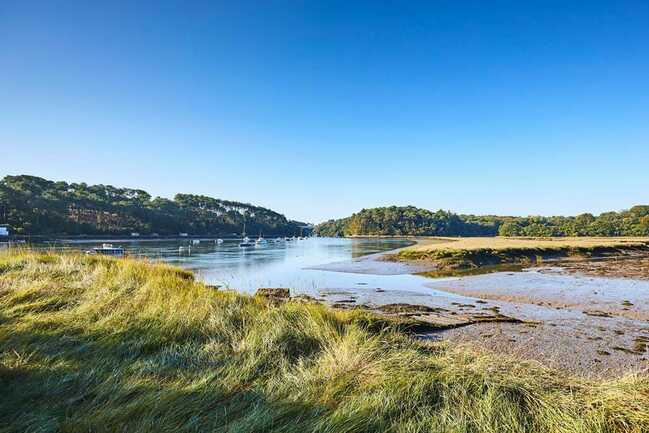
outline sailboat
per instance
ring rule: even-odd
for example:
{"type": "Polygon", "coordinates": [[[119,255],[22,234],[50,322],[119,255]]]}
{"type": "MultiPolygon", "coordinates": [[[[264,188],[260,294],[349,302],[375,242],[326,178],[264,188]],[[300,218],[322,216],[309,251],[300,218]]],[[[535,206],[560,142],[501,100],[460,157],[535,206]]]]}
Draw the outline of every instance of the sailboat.
{"type": "Polygon", "coordinates": [[[258,239],[255,241],[256,245],[262,245],[267,244],[267,243],[266,239],[264,239],[260,232],[258,239]]]}
{"type": "Polygon", "coordinates": [[[239,247],[245,248],[246,247],[253,247],[255,244],[246,236],[245,227],[245,220],[244,218],[243,230],[243,234],[242,232],[243,238],[241,243],[239,243],[239,247]]]}

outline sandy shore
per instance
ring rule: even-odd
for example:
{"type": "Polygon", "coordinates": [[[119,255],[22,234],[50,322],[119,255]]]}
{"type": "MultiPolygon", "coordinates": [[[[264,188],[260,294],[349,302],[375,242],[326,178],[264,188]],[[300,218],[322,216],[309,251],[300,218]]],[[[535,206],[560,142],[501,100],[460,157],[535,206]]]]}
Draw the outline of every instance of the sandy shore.
{"type": "MultiPolygon", "coordinates": [[[[649,372],[649,257],[640,256],[621,260],[583,260],[560,263],[519,272],[498,272],[482,275],[447,278],[431,278],[427,286],[443,294],[428,299],[421,305],[409,305],[383,308],[379,305],[365,304],[361,306],[383,314],[408,316],[446,329],[420,333],[421,338],[471,345],[481,349],[511,354],[526,359],[531,359],[587,377],[617,376],[630,372],[649,372]],[[463,300],[459,301],[452,295],[461,295],[463,300]]],[[[396,274],[426,272],[435,268],[429,263],[406,263],[381,260],[391,251],[360,258],[349,262],[329,264],[316,269],[375,274],[396,274]]],[[[360,305],[353,299],[329,299],[329,303],[339,308],[356,308],[360,305]]]]}
{"type": "Polygon", "coordinates": [[[649,280],[649,255],[639,255],[641,256],[619,257],[608,259],[600,259],[568,261],[562,261],[560,264],[564,271],[572,274],[592,276],[608,277],[627,278],[642,280],[649,280]]]}
{"type": "Polygon", "coordinates": [[[646,371],[649,366],[649,359],[646,344],[649,340],[649,324],[644,318],[649,312],[649,282],[625,279],[598,279],[561,274],[558,269],[554,269],[550,275],[539,271],[516,273],[507,273],[433,281],[429,286],[438,290],[443,290],[496,304],[503,314],[536,324],[531,326],[487,323],[438,333],[433,338],[470,344],[535,360],[585,376],[619,375],[629,371],[646,371]],[[633,310],[628,306],[627,297],[634,300],[633,310]]]}

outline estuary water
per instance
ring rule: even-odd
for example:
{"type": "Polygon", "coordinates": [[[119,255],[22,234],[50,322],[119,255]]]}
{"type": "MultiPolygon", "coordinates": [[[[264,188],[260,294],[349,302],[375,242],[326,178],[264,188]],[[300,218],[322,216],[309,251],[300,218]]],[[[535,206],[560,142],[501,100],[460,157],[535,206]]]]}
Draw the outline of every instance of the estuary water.
{"type": "MultiPolygon", "coordinates": [[[[332,263],[354,261],[366,256],[407,246],[413,242],[402,239],[366,239],[308,238],[304,240],[273,242],[249,248],[239,248],[239,240],[226,240],[219,245],[213,239],[195,240],[101,240],[61,241],[39,247],[60,250],[89,250],[104,243],[111,243],[124,248],[128,254],[165,262],[192,270],[198,278],[209,284],[246,293],[254,293],[258,288],[267,287],[275,288],[280,287],[290,288],[292,295],[304,294],[331,302],[350,301],[357,303],[382,304],[398,302],[431,303],[435,294],[448,299],[449,294],[424,286],[431,280],[418,275],[380,275],[368,273],[354,273],[312,268],[332,263]]],[[[459,295],[449,295],[454,298],[459,295]]]]}

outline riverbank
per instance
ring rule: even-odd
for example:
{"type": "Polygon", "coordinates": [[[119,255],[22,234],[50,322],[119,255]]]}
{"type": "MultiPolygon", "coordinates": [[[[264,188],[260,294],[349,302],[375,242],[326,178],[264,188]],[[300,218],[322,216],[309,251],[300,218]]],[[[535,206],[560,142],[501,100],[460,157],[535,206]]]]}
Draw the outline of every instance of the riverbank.
{"type": "Polygon", "coordinates": [[[226,239],[230,240],[241,239],[241,235],[231,234],[225,234],[221,236],[215,235],[189,235],[185,236],[173,235],[160,235],[156,236],[150,235],[143,235],[133,236],[116,234],[116,235],[39,235],[14,235],[1,239],[6,242],[15,242],[28,244],[37,243],[50,243],[54,244],[61,243],[69,243],[73,244],[78,243],[115,242],[125,243],[138,242],[182,241],[193,240],[205,240],[214,241],[218,239],[226,239]]]}
{"type": "Polygon", "coordinates": [[[616,380],[588,380],[502,355],[433,342],[419,341],[399,331],[398,322],[362,311],[336,311],[321,305],[297,302],[273,303],[260,298],[215,290],[194,280],[192,273],[172,267],[138,260],[7,251],[0,256],[0,381],[3,391],[0,419],[5,431],[134,431],[179,432],[212,431],[385,431],[640,432],[649,430],[649,378],[632,374],[616,380]]]}
{"type": "Polygon", "coordinates": [[[649,282],[624,278],[590,277],[570,274],[557,267],[537,267],[518,272],[504,272],[457,278],[431,279],[427,285],[433,290],[438,290],[470,297],[474,300],[466,303],[470,310],[479,310],[486,306],[497,309],[501,314],[535,324],[528,326],[517,326],[509,324],[490,323],[437,333],[430,337],[471,345],[513,355],[521,359],[534,359],[550,366],[584,376],[617,377],[630,371],[647,372],[649,368],[649,327],[646,320],[649,314],[649,282]]]}
{"type": "MultiPolygon", "coordinates": [[[[430,296],[417,298],[404,293],[400,305],[403,314],[436,325],[439,329],[420,335],[425,338],[466,344],[512,355],[520,359],[531,359],[583,377],[618,377],[630,371],[646,372],[649,367],[649,329],[646,325],[649,315],[649,283],[642,278],[649,278],[648,257],[641,238],[603,239],[519,240],[513,244],[519,249],[523,246],[538,253],[543,248],[554,253],[531,263],[527,260],[510,263],[462,268],[439,268],[437,262],[428,260],[402,261],[391,258],[403,251],[458,245],[480,250],[488,243],[493,248],[511,248],[511,239],[488,238],[484,239],[430,238],[421,243],[386,253],[365,257],[353,262],[336,263],[318,268],[348,272],[388,274],[416,272],[431,279],[422,283],[431,289],[430,296]],[[605,253],[598,257],[590,257],[591,251],[599,252],[605,247],[605,253]],[[565,253],[579,247],[578,253],[565,257],[565,253]]],[[[385,314],[383,293],[376,293],[373,299],[360,300],[350,295],[327,301],[338,308],[362,308],[385,314]]]]}
{"type": "Polygon", "coordinates": [[[491,237],[476,237],[474,238],[437,238],[438,242],[423,242],[416,245],[385,256],[385,260],[398,261],[408,263],[427,263],[434,266],[439,271],[465,270],[505,264],[536,264],[547,261],[571,258],[585,258],[618,256],[638,254],[649,254],[649,237],[627,238],[519,238],[491,237]]]}

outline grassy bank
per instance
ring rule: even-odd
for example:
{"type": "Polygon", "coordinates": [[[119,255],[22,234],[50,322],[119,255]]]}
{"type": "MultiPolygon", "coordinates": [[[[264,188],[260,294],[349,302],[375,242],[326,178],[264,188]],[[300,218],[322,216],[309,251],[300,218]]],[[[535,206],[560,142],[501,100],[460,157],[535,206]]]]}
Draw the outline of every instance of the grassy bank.
{"type": "Polygon", "coordinates": [[[425,242],[402,250],[397,254],[390,256],[394,260],[423,260],[433,262],[438,265],[439,269],[466,269],[504,264],[521,263],[535,263],[543,260],[573,257],[589,257],[626,254],[634,252],[649,252],[649,238],[515,238],[493,237],[480,237],[476,238],[434,238],[434,242],[425,242]]]}
{"type": "Polygon", "coordinates": [[[649,431],[649,377],[631,376],[612,381],[578,380],[533,364],[416,340],[393,330],[389,324],[364,313],[334,311],[319,305],[290,303],[273,306],[255,298],[213,290],[194,280],[190,273],[175,268],[133,260],[71,255],[40,255],[26,252],[0,254],[0,432],[202,432],[206,431],[251,432],[382,432],[638,432],[649,431]]]}

